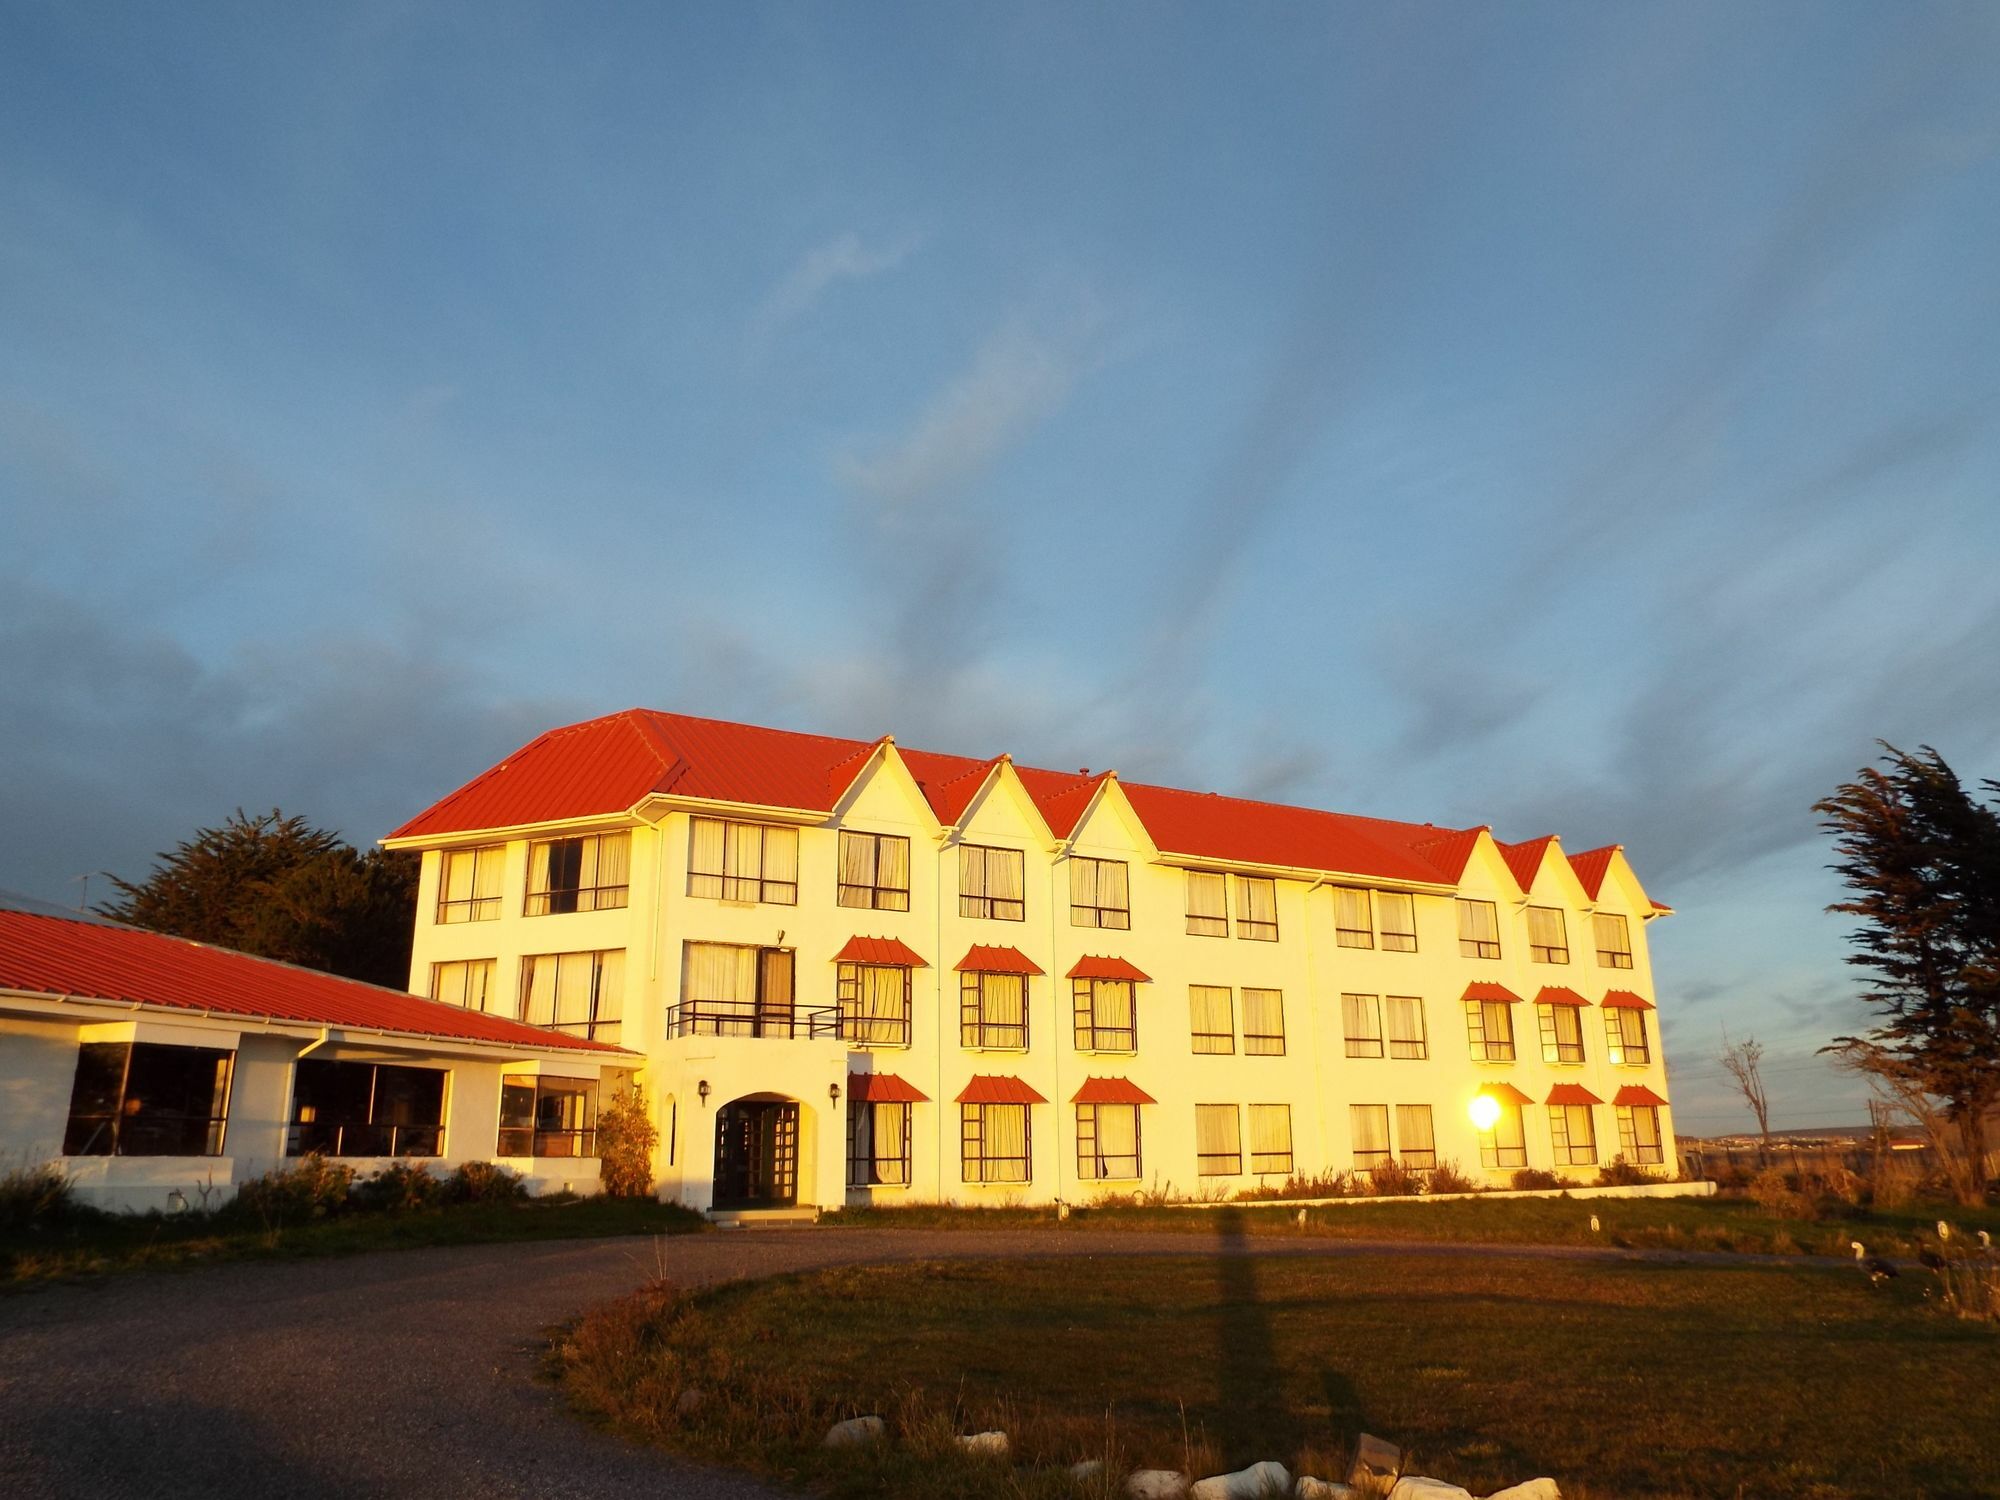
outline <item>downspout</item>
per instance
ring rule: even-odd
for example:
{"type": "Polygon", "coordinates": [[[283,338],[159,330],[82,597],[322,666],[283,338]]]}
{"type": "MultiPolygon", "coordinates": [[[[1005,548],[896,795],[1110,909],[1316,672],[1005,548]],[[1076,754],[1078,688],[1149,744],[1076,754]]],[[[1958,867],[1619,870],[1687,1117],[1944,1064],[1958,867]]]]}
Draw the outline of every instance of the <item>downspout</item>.
{"type": "MultiPolygon", "coordinates": [[[[1325,1050],[1320,1044],[1318,1021],[1319,1015],[1316,960],[1310,898],[1313,892],[1330,881],[1322,875],[1309,884],[1304,894],[1303,920],[1308,979],[1307,1016],[1312,1054],[1315,1112],[1320,1126],[1321,1166],[1322,1174],[1330,1165],[1326,1119],[1325,1087],[1323,1078],[1325,1050]]],[[[1295,1156],[1294,1169],[1296,1174],[1298,1164],[1295,1156]]]]}
{"type": "MultiPolygon", "coordinates": [[[[1051,1034],[1055,1043],[1052,1079],[1055,1097],[1052,1101],[1054,1123],[1056,1203],[1064,1202],[1064,1169],[1065,1153],[1062,1140],[1064,1106],[1061,1097],[1061,1055],[1058,994],[1059,979],[1052,967],[1050,981],[1051,1034]]],[[[1057,874],[1065,844],[1058,843],[1051,852],[1049,892],[1049,920],[1050,942],[1047,950],[1050,954],[1052,966],[1055,962],[1057,930],[1056,916],[1057,874]]],[[[1134,1006],[1135,1026],[1137,1000],[1135,987],[1134,1006]]]]}

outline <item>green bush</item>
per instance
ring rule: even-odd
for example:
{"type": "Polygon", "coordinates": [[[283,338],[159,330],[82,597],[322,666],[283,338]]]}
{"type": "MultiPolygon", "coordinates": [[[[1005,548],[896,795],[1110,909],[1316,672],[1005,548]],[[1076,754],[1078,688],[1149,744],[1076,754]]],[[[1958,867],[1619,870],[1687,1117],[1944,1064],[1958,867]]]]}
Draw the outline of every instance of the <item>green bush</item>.
{"type": "Polygon", "coordinates": [[[446,1178],[443,1185],[445,1201],[453,1204],[511,1202],[524,1201],[528,1195],[526,1184],[519,1173],[498,1164],[476,1160],[463,1163],[446,1178]]]}
{"type": "Polygon", "coordinates": [[[599,1112],[597,1123],[597,1143],[599,1152],[602,1190],[613,1197],[641,1197],[653,1195],[654,1183],[652,1159],[660,1135],[647,1110],[641,1089],[636,1085],[599,1112]]]}
{"type": "Polygon", "coordinates": [[[446,1184],[421,1164],[398,1160],[393,1162],[374,1175],[360,1179],[353,1184],[349,1200],[354,1208],[365,1211],[398,1213],[414,1211],[441,1205],[446,1198],[446,1184]]]}
{"type": "Polygon", "coordinates": [[[59,1163],[42,1163],[17,1167],[0,1174],[0,1230],[28,1228],[61,1220],[76,1210],[71,1179],[59,1163]]]}
{"type": "Polygon", "coordinates": [[[336,1214],[349,1207],[355,1174],[350,1166],[331,1162],[316,1152],[240,1185],[232,1206],[239,1215],[253,1218],[272,1228],[336,1214]]]}
{"type": "Polygon", "coordinates": [[[1511,1186],[1517,1190],[1548,1190],[1557,1188],[1564,1185],[1554,1172],[1524,1167],[1515,1171],[1511,1179],[1511,1186]]]}

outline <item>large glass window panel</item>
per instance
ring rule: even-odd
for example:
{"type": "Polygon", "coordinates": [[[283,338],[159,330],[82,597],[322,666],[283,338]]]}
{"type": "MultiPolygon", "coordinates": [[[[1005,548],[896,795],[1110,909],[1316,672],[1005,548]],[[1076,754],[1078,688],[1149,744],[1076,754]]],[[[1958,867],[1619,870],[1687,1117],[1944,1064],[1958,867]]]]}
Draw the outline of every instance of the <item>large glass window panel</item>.
{"type": "Polygon", "coordinates": [[[1229,987],[1190,985],[1190,1020],[1192,1051],[1198,1054],[1234,1054],[1234,1025],[1232,992],[1229,987]]]}
{"type": "Polygon", "coordinates": [[[1196,1104],[1195,1109],[1198,1174],[1205,1177],[1241,1175],[1243,1163],[1239,1110],[1235,1104],[1196,1104]]]}
{"type": "Polygon", "coordinates": [[[1227,882],[1224,874],[1201,871],[1187,871],[1186,876],[1187,914],[1187,932],[1192,935],[1211,936],[1228,936],[1227,898],[1227,882]]]}

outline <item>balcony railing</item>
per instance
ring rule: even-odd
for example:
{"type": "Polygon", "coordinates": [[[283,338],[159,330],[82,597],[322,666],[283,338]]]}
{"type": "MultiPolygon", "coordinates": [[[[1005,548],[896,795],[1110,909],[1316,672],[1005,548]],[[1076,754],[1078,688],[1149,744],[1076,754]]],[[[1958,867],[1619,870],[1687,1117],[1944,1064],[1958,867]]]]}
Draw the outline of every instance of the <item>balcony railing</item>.
{"type": "Polygon", "coordinates": [[[686,1002],[667,1009],[667,1035],[671,1038],[691,1036],[792,1039],[838,1040],[861,1046],[909,1046],[911,1037],[911,1016],[843,1015],[840,1006],[773,1006],[766,1003],[706,1000],[686,1002]]]}

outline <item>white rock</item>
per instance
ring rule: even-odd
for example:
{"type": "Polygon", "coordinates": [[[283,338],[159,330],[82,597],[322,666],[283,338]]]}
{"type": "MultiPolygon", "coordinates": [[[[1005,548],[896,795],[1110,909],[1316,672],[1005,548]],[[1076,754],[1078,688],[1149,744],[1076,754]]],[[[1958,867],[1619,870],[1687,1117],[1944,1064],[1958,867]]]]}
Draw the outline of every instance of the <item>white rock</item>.
{"type": "Polygon", "coordinates": [[[1301,1474],[1296,1481],[1294,1491],[1295,1500],[1351,1500],[1355,1493],[1351,1486],[1301,1474]]]}
{"type": "Polygon", "coordinates": [[[1073,1480],[1085,1482],[1095,1478],[1100,1474],[1104,1466],[1103,1459],[1088,1459],[1076,1463],[1070,1466],[1068,1471],[1073,1480]]]}
{"type": "Polygon", "coordinates": [[[1559,1487],[1553,1479],[1542,1476],[1494,1493],[1488,1500],[1561,1500],[1559,1487]]]}
{"type": "Polygon", "coordinates": [[[884,1433],[884,1421],[879,1415],[866,1415],[834,1424],[828,1431],[823,1441],[823,1446],[833,1448],[864,1445],[878,1440],[884,1433]]]}
{"type": "Polygon", "coordinates": [[[1293,1488],[1291,1475],[1284,1465],[1275,1461],[1263,1461],[1239,1471],[1205,1478],[1193,1484],[1189,1491],[1189,1500],[1263,1500],[1267,1497],[1282,1497],[1290,1494],[1293,1488]]]}
{"type": "Polygon", "coordinates": [[[1474,1500],[1469,1491],[1443,1481],[1419,1476],[1405,1476],[1398,1479],[1390,1492],[1389,1500],[1474,1500]]]}
{"type": "Polygon", "coordinates": [[[956,1440],[960,1446],[970,1453],[1005,1457],[1009,1450],[1009,1441],[1006,1432],[998,1430],[991,1430],[974,1434],[958,1436],[956,1440]]]}
{"type": "Polygon", "coordinates": [[[1177,1471],[1154,1469],[1140,1469],[1127,1476],[1125,1492],[1133,1500],[1185,1500],[1189,1492],[1189,1481],[1187,1476],[1177,1471]]]}

